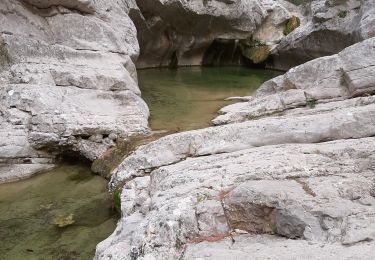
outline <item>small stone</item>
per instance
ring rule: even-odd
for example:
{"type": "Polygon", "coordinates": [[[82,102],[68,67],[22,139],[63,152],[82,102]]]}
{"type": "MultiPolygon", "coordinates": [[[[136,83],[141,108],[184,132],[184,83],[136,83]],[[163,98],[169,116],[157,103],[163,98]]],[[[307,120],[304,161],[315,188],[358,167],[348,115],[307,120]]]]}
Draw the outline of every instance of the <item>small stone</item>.
{"type": "Polygon", "coordinates": [[[110,133],[108,137],[110,140],[115,141],[117,140],[118,136],[118,135],[114,133],[110,133]]]}
{"type": "Polygon", "coordinates": [[[100,143],[103,141],[103,135],[99,134],[94,135],[90,136],[89,140],[93,142],[100,143]]]}

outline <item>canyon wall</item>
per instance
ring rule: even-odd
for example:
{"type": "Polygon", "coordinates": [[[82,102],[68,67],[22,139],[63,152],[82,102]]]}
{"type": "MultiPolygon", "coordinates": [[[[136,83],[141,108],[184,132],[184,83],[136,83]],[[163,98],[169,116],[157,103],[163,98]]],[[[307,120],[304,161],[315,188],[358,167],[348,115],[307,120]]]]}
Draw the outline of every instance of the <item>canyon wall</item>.
{"type": "Polygon", "coordinates": [[[141,49],[140,56],[136,64],[138,68],[196,65],[236,65],[243,64],[255,66],[269,58],[266,63],[260,65],[283,70],[287,69],[318,57],[334,54],[351,45],[364,39],[374,36],[374,30],[375,4],[373,0],[342,0],[338,1],[328,0],[275,1],[269,0],[196,0],[192,1],[178,0],[138,0],[131,8],[129,13],[138,30],[138,38],[141,49]]]}
{"type": "Polygon", "coordinates": [[[57,0],[53,1],[35,0],[5,0],[0,2],[0,163],[0,182],[9,181],[29,176],[34,173],[52,167],[56,157],[63,154],[83,157],[92,160],[98,157],[114,144],[117,138],[147,132],[148,107],[140,97],[134,62],[140,52],[136,36],[136,30],[128,15],[129,7],[127,1],[109,1],[57,0]]]}

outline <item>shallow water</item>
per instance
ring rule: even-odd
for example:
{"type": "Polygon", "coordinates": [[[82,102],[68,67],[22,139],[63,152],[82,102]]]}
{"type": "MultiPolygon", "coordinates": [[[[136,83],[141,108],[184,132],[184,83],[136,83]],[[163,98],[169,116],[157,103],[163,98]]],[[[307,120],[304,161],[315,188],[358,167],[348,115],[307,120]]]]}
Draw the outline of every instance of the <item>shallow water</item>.
{"type": "Polygon", "coordinates": [[[150,125],[153,130],[166,130],[179,131],[188,130],[206,127],[210,125],[210,121],[214,118],[220,108],[231,103],[223,100],[228,97],[250,95],[264,82],[280,74],[279,72],[267,70],[258,70],[240,67],[215,67],[211,68],[199,67],[187,67],[176,70],[162,69],[150,69],[138,71],[139,83],[142,92],[142,96],[148,105],[151,113],[150,121],[150,125]]]}
{"type": "Polygon", "coordinates": [[[112,210],[111,202],[107,189],[107,181],[101,177],[92,174],[87,166],[65,165],[46,173],[19,182],[0,185],[0,259],[15,260],[32,260],[51,259],[72,260],[80,259],[85,260],[93,258],[96,244],[108,237],[114,231],[118,215],[112,210]],[[66,217],[73,213],[74,224],[61,228],[51,223],[55,217],[60,215],[66,217]]]}

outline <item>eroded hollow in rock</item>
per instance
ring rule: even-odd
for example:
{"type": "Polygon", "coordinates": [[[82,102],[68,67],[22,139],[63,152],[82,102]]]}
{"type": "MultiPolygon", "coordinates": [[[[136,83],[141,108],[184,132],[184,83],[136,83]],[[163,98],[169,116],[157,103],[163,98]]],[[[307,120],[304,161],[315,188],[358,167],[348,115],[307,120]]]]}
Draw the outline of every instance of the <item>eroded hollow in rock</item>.
{"type": "Polygon", "coordinates": [[[202,66],[244,66],[246,67],[263,69],[267,67],[267,64],[272,64],[272,58],[269,54],[269,47],[265,45],[248,46],[244,44],[245,40],[231,39],[215,39],[207,49],[204,53],[202,61],[202,66]]]}

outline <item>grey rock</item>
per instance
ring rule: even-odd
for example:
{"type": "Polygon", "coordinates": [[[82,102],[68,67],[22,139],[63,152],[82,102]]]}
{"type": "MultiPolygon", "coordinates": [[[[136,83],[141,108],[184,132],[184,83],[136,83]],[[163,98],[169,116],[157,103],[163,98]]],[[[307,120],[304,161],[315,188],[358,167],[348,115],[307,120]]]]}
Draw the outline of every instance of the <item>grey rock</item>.
{"type": "MultiPolygon", "coordinates": [[[[149,178],[147,173],[126,183],[122,193],[123,217],[112,236],[97,246],[96,259],[118,258],[127,260],[132,252],[137,252],[136,256],[152,255],[156,259],[175,259],[183,254],[184,248],[189,252],[189,248],[202,241],[208,241],[215,246],[216,241],[232,235],[234,239],[244,231],[271,234],[303,239],[320,245],[333,246],[339,250],[344,250],[343,244],[353,244],[353,252],[374,244],[372,242],[366,246],[360,241],[369,241],[374,238],[371,227],[371,217],[374,213],[375,199],[369,195],[375,167],[373,159],[374,149],[374,137],[351,140],[341,140],[318,144],[286,144],[255,147],[234,152],[191,158],[175,163],[165,164],[152,171],[149,178]],[[364,205],[353,198],[352,194],[368,200],[370,204],[364,205]],[[127,230],[130,223],[135,228],[130,235],[127,230]],[[142,216],[136,223],[132,222],[136,216],[142,216]]],[[[240,246],[240,251],[250,250],[252,244],[240,246]]],[[[207,250],[201,248],[196,254],[207,250]]],[[[321,259],[314,255],[311,259],[321,259]]],[[[138,167],[147,168],[144,164],[138,167]]],[[[266,254],[267,250],[258,253],[266,254]]],[[[262,239],[262,234],[256,239],[262,239]]],[[[293,245],[298,246],[298,241],[293,245]]]]}
{"type": "Polygon", "coordinates": [[[327,259],[331,260],[338,259],[348,260],[351,259],[361,260],[363,259],[368,260],[372,259],[373,243],[369,242],[364,242],[362,246],[345,247],[339,244],[309,243],[304,240],[293,240],[267,235],[242,235],[234,237],[234,244],[229,237],[221,241],[211,243],[209,242],[204,242],[197,244],[188,244],[183,260],[196,260],[200,259],[211,260],[241,260],[254,259],[259,260],[276,258],[282,260],[291,260],[306,259],[310,260],[327,259]]]}
{"type": "Polygon", "coordinates": [[[312,110],[308,107],[314,107],[315,112],[319,113],[319,110],[327,107],[334,106],[336,100],[344,100],[340,105],[345,107],[344,103],[365,102],[366,98],[357,100],[347,100],[345,99],[363,95],[370,95],[374,93],[375,71],[375,38],[371,38],[347,48],[336,55],[319,58],[296,67],[284,74],[268,81],[261,85],[254,96],[248,102],[238,103],[225,107],[220,110],[221,115],[214,119],[213,123],[217,125],[232,122],[240,122],[249,119],[277,113],[284,112],[297,107],[307,107],[307,110],[312,110]],[[334,104],[319,104],[332,102],[334,104]]]}
{"type": "Polygon", "coordinates": [[[267,15],[266,11],[263,7],[260,1],[251,0],[225,1],[209,0],[211,1],[185,1],[175,0],[171,1],[157,0],[141,0],[136,2],[131,9],[130,16],[136,25],[138,32],[138,37],[141,48],[140,56],[137,62],[137,67],[141,68],[152,67],[182,65],[198,65],[202,64],[204,53],[210,46],[215,39],[244,39],[252,35],[255,30],[267,15]]]}
{"type": "Polygon", "coordinates": [[[304,5],[296,6],[289,2],[281,0],[273,1],[265,0],[257,1],[253,0],[245,1],[219,1],[215,0],[199,1],[184,1],[176,0],[170,1],[152,0],[142,1],[129,1],[130,15],[138,30],[138,39],[142,50],[136,66],[141,68],[167,66],[204,65],[237,65],[245,62],[242,55],[240,41],[254,40],[267,45],[271,52],[272,59],[267,62],[267,66],[278,69],[285,70],[319,57],[335,54],[351,45],[373,36],[375,6],[373,0],[356,0],[334,1],[323,0],[315,1],[304,1],[304,5]],[[287,35],[283,33],[288,21],[292,16],[300,18],[300,26],[287,35]]]}
{"type": "Polygon", "coordinates": [[[243,98],[248,102],[235,104],[223,109],[226,113],[223,122],[230,124],[169,135],[140,147],[126,158],[114,172],[110,184],[110,188],[122,187],[123,216],[114,233],[97,246],[95,259],[220,259],[224,257],[230,259],[262,259],[276,256],[281,259],[300,259],[299,247],[311,252],[310,259],[349,259],[356,256],[360,259],[371,259],[375,236],[373,222],[375,199],[374,195],[375,99],[373,95],[373,39],[368,39],[342,51],[337,55],[320,58],[295,68],[261,86],[255,96],[243,98]],[[130,223],[137,227],[129,235],[127,227],[130,223]],[[353,57],[357,57],[356,62],[349,62],[353,57]],[[344,72],[351,76],[342,77],[344,72]]]}
{"type": "Polygon", "coordinates": [[[92,0],[41,0],[22,0],[36,7],[41,8],[47,8],[60,5],[71,9],[82,11],[82,12],[93,13],[95,10],[92,0]]]}
{"type": "Polygon", "coordinates": [[[367,0],[359,1],[355,0],[333,1],[320,0],[318,1],[305,1],[305,3],[296,14],[302,19],[301,26],[285,37],[281,39],[280,43],[272,50],[273,62],[272,67],[278,69],[285,70],[319,57],[335,54],[347,47],[361,41],[372,37],[374,25],[373,18],[375,10],[374,0],[367,0]]]}
{"type": "MultiPolygon", "coordinates": [[[[147,119],[149,114],[147,106],[141,98],[133,61],[137,58],[139,51],[135,28],[127,14],[129,9],[126,3],[115,1],[100,1],[58,0],[54,1],[28,0],[26,5],[20,1],[8,0],[0,2],[0,85],[0,105],[1,109],[0,120],[1,130],[0,153],[2,169],[20,163],[25,170],[26,164],[22,162],[22,158],[52,158],[46,167],[53,163],[53,158],[62,154],[77,154],[92,160],[97,158],[113,145],[112,141],[101,141],[99,136],[113,134],[124,137],[148,132],[147,119]]],[[[10,180],[9,172],[1,170],[0,174],[10,180]]],[[[32,160],[30,164],[30,175],[35,172],[32,160]]],[[[27,171],[23,170],[25,177],[27,171]]]]}

